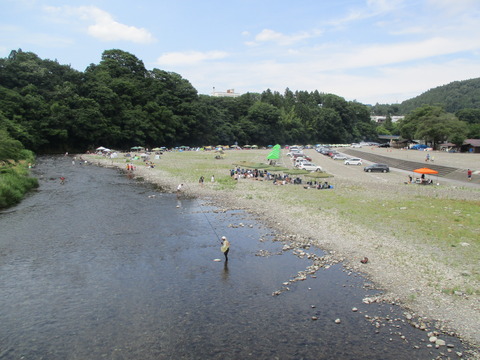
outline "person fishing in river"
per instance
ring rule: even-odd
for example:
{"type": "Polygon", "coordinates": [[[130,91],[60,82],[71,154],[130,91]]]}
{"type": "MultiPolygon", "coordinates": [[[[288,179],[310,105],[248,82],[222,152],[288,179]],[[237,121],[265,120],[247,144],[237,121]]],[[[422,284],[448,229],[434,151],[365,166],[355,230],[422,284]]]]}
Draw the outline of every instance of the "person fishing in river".
{"type": "Polygon", "coordinates": [[[222,236],[221,241],[221,250],[223,253],[225,257],[225,260],[227,263],[228,259],[228,255],[230,244],[226,237],[224,236],[222,236]]]}

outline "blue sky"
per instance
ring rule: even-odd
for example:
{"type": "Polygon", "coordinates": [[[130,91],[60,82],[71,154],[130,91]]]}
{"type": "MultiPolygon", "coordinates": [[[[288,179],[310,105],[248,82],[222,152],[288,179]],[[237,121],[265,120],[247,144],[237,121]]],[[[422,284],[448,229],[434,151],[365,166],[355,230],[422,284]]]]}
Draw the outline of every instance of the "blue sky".
{"type": "Polygon", "coordinates": [[[40,58],[53,59],[83,72],[90,63],[99,64],[103,50],[119,49],[132,53],[144,62],[146,69],[156,68],[177,73],[191,82],[201,95],[234,88],[237,93],[261,92],[267,89],[284,93],[285,89],[331,93],[367,104],[401,102],[435,87],[454,81],[480,77],[480,0],[474,0],[244,0],[137,0],[133,1],[89,0],[0,0],[0,57],[7,57],[12,49],[35,52],[40,58]]]}

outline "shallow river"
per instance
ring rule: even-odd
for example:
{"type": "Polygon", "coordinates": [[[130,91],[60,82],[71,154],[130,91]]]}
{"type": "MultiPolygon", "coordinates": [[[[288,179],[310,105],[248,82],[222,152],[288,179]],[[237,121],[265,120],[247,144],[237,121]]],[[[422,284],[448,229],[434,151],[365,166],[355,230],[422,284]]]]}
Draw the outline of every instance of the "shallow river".
{"type": "MultiPolygon", "coordinates": [[[[367,281],[359,275],[349,274],[339,265],[317,271],[316,276],[289,285],[290,290],[278,296],[271,295],[287,281],[311,264],[311,260],[299,258],[290,251],[282,252],[283,243],[274,240],[273,232],[242,211],[220,212],[200,200],[182,199],[126,177],[122,172],[89,165],[72,165],[70,157],[42,157],[34,171],[40,179],[40,187],[17,206],[0,212],[0,359],[410,359],[428,359],[447,353],[447,348],[429,348],[427,334],[407,324],[400,308],[391,305],[363,304],[362,299],[377,293],[363,286],[367,281]],[[212,261],[222,257],[218,236],[230,238],[231,246],[228,263],[212,261]],[[272,256],[256,256],[267,250],[272,256]],[[60,184],[60,176],[66,177],[65,185],[60,184]],[[378,327],[372,319],[378,317],[378,327]]],[[[441,337],[454,346],[451,356],[464,348],[456,338],[441,337]]]]}

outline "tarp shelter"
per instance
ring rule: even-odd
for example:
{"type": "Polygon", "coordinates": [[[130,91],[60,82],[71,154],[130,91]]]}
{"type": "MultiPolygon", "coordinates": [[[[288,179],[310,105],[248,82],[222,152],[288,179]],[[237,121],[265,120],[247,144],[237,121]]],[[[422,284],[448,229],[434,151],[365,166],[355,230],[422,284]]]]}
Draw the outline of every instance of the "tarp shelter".
{"type": "Polygon", "coordinates": [[[275,145],[267,156],[267,159],[271,160],[275,160],[280,158],[280,154],[281,148],[279,144],[275,145]]]}

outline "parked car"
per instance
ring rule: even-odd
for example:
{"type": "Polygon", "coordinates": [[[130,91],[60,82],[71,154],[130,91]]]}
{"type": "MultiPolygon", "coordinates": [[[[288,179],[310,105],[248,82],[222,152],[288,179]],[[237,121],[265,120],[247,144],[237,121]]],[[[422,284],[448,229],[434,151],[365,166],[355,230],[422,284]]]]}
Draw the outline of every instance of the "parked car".
{"type": "Polygon", "coordinates": [[[293,150],[289,152],[288,151],[287,156],[291,157],[304,155],[303,154],[303,151],[299,150],[293,150]]]}
{"type": "Polygon", "coordinates": [[[332,159],[335,160],[346,160],[349,158],[345,155],[339,154],[337,154],[333,156],[332,159]]]}
{"type": "Polygon", "coordinates": [[[309,160],[303,157],[299,157],[294,160],[294,166],[296,167],[300,167],[301,164],[310,162],[311,160],[311,159],[309,160]]]}
{"type": "Polygon", "coordinates": [[[314,163],[305,162],[301,164],[299,168],[305,170],[310,171],[314,171],[323,172],[323,169],[319,166],[315,165],[314,163]]]}
{"type": "Polygon", "coordinates": [[[350,158],[344,161],[345,166],[346,165],[362,165],[362,159],[358,158],[350,158]]]}
{"type": "Polygon", "coordinates": [[[374,171],[386,173],[387,172],[389,172],[389,166],[385,164],[381,164],[377,163],[375,164],[374,164],[364,167],[364,171],[367,172],[374,172],[374,171]]]}
{"type": "Polygon", "coordinates": [[[362,148],[362,145],[358,143],[352,143],[351,146],[353,148],[362,148]]]}
{"type": "Polygon", "coordinates": [[[296,153],[298,154],[294,154],[293,153],[292,158],[294,161],[299,158],[303,158],[309,160],[307,161],[312,161],[312,159],[308,156],[303,153],[296,153]]]}

